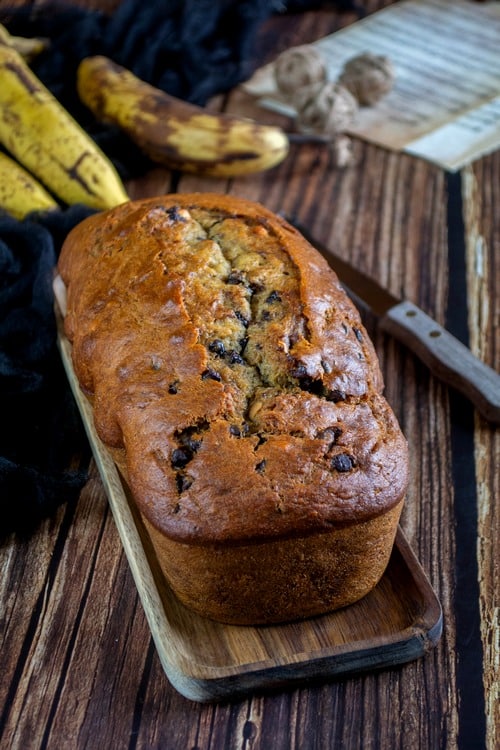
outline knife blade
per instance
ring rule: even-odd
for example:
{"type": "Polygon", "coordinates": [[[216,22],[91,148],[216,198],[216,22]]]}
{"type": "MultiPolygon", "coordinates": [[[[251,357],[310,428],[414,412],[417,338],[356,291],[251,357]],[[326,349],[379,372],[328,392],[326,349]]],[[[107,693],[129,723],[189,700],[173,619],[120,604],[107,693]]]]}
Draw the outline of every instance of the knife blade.
{"type": "Polygon", "coordinates": [[[361,272],[312,235],[309,230],[294,218],[286,216],[285,220],[301,233],[303,237],[321,253],[335,272],[348,293],[377,316],[379,326],[418,356],[435,376],[467,397],[488,422],[500,424],[500,375],[474,355],[466,346],[412,302],[399,299],[381,286],[372,278],[361,272]]]}

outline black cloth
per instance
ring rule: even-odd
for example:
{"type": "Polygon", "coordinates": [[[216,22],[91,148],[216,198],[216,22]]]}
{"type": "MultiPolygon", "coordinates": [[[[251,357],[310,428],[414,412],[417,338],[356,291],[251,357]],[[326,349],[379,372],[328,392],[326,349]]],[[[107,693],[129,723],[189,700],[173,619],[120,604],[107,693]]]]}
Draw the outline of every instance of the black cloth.
{"type": "Polygon", "coordinates": [[[88,456],[88,448],[57,350],[52,287],[53,271],[61,244],[68,231],[92,211],[85,207],[75,206],[52,216],[33,217],[21,222],[8,217],[0,218],[0,501],[0,538],[14,531],[26,536],[64,500],[75,500],[86,479],[85,469],[67,470],[73,452],[77,450],[88,456]]]}
{"type": "MultiPolygon", "coordinates": [[[[14,35],[48,37],[51,46],[31,63],[34,72],[93,137],[116,166],[123,179],[138,176],[151,165],[117,130],[99,124],[80,102],[75,89],[76,70],[81,58],[101,53],[134,72],[139,77],[177,97],[202,105],[212,96],[227,91],[252,74],[254,41],[260,25],[274,13],[297,12],[329,4],[312,0],[162,0],[125,0],[113,15],[53,3],[31,8],[0,8],[0,19],[14,35]]],[[[60,248],[68,231],[91,211],[80,205],[43,216],[32,216],[21,222],[0,215],[0,539],[11,533],[28,534],[62,502],[76,498],[86,478],[85,468],[68,471],[69,459],[85,446],[84,456],[89,454],[83,430],[58,356],[51,281],[60,248]]],[[[357,9],[350,0],[337,0],[336,8],[357,9]]]]}

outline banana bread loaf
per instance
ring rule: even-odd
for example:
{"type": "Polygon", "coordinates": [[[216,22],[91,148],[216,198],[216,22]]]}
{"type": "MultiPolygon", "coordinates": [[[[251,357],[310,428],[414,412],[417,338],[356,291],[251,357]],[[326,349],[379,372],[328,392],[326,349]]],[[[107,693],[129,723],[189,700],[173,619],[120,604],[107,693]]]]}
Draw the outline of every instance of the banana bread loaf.
{"type": "Polygon", "coordinates": [[[66,333],[72,344],[74,369],[83,390],[92,403],[96,429],[121,470],[148,531],[166,579],[180,600],[196,612],[220,621],[242,624],[274,623],[321,614],[360,599],[377,584],[388,562],[408,481],[407,445],[391,409],[382,394],[383,382],[376,355],[358,313],[324,259],[293,227],[260,205],[229,196],[210,194],[174,194],[130,203],[86,219],[69,234],[60,256],[59,271],[67,289],[66,333]]]}

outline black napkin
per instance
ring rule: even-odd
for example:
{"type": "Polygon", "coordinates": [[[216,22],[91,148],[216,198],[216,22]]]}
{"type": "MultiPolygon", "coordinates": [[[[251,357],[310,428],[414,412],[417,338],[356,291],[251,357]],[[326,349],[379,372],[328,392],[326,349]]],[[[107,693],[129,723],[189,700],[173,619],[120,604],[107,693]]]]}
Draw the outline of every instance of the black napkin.
{"type": "Polygon", "coordinates": [[[5,217],[0,218],[0,496],[1,503],[0,538],[15,530],[22,535],[29,534],[43,518],[52,513],[61,501],[76,498],[86,479],[85,470],[67,470],[72,454],[78,450],[88,457],[88,448],[57,350],[52,287],[53,271],[62,242],[68,231],[92,211],[86,207],[74,206],[68,210],[20,221],[5,217]]]}

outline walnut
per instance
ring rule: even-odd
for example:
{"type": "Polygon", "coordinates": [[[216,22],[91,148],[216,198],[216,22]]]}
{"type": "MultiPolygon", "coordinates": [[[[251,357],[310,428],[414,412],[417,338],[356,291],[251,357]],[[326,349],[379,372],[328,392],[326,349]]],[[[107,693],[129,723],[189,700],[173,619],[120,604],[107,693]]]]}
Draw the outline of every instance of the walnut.
{"type": "Polygon", "coordinates": [[[346,88],[336,82],[325,83],[312,99],[298,112],[297,121],[297,126],[300,131],[334,136],[342,132],[353,123],[358,110],[358,105],[356,100],[346,88]]]}
{"type": "Polygon", "coordinates": [[[376,103],[391,90],[394,80],[394,71],[392,63],[387,57],[366,52],[350,59],[346,63],[337,81],[348,89],[362,106],[371,106],[376,103]]]}
{"type": "Polygon", "coordinates": [[[292,105],[296,112],[299,112],[316,99],[324,84],[324,82],[300,87],[287,94],[287,102],[292,105]]]}
{"type": "Polygon", "coordinates": [[[290,96],[294,95],[297,90],[311,87],[326,81],[327,77],[326,66],[321,54],[316,48],[310,45],[301,45],[284,51],[276,59],[274,65],[274,77],[279,90],[290,102],[290,96]]]}

